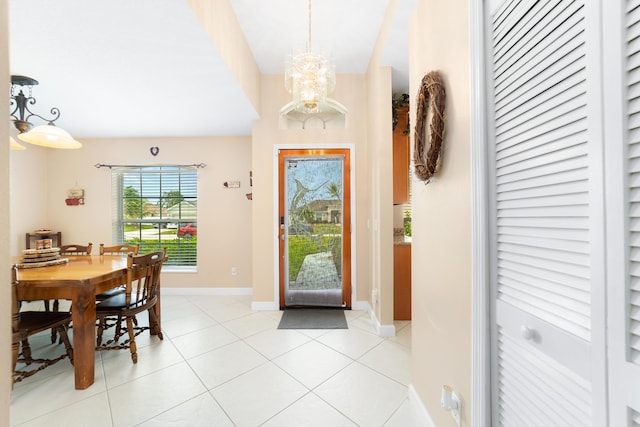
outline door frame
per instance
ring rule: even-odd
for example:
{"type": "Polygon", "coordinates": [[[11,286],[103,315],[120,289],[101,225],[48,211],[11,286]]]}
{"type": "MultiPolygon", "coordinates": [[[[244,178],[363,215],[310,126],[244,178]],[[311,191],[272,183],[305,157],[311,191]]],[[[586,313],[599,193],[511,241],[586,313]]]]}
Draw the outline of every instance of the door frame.
{"type": "MultiPolygon", "coordinates": [[[[350,307],[357,307],[357,277],[356,262],[357,254],[356,250],[357,242],[357,231],[356,188],[356,150],[354,144],[336,143],[337,144],[323,143],[316,144],[274,144],[273,149],[273,187],[275,190],[273,193],[273,211],[272,215],[273,231],[274,293],[274,302],[279,309],[282,296],[280,293],[280,254],[279,200],[280,196],[279,183],[279,150],[348,150],[350,161],[349,179],[350,183],[349,187],[350,195],[350,243],[349,247],[350,253],[350,261],[348,265],[350,277],[350,307]]],[[[344,263],[343,268],[348,267],[344,263]]]]}
{"type": "Polygon", "coordinates": [[[491,0],[479,1],[469,0],[470,91],[470,99],[471,201],[472,216],[471,235],[472,337],[472,351],[471,358],[472,370],[471,387],[472,393],[470,425],[485,426],[492,425],[491,409],[492,401],[486,396],[491,396],[491,356],[490,335],[491,319],[489,274],[490,270],[489,261],[489,202],[487,128],[487,104],[485,72],[485,10],[490,7],[491,0]]]}

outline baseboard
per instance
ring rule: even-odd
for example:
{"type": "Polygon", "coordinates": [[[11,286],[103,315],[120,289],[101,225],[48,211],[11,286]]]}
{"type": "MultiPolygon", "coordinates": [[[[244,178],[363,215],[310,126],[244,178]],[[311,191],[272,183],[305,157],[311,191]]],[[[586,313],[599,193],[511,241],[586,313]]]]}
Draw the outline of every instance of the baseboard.
{"type": "Polygon", "coordinates": [[[203,288],[183,288],[161,287],[161,291],[162,295],[182,295],[186,296],[201,295],[252,295],[254,289],[250,288],[209,288],[211,287],[203,288]]]}
{"type": "Polygon", "coordinates": [[[413,408],[417,410],[417,414],[420,419],[420,426],[429,427],[436,427],[436,424],[435,424],[426,408],[423,404],[420,398],[412,384],[408,385],[408,394],[409,400],[413,408]]]}
{"type": "Polygon", "coordinates": [[[271,311],[278,310],[280,309],[279,304],[278,302],[272,301],[252,301],[251,305],[251,309],[257,311],[271,311]]]}
{"type": "Polygon", "coordinates": [[[380,321],[378,320],[376,315],[374,311],[368,302],[366,302],[367,307],[366,309],[369,314],[374,327],[377,334],[382,337],[391,337],[396,336],[396,332],[395,325],[381,325],[380,321]]]}

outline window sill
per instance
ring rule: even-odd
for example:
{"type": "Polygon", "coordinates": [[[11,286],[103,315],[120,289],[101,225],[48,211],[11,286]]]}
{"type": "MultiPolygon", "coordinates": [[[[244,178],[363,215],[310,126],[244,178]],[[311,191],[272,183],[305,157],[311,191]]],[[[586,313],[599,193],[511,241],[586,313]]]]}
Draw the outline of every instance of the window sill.
{"type": "Polygon", "coordinates": [[[197,273],[197,266],[163,266],[162,269],[162,273],[197,273]]]}

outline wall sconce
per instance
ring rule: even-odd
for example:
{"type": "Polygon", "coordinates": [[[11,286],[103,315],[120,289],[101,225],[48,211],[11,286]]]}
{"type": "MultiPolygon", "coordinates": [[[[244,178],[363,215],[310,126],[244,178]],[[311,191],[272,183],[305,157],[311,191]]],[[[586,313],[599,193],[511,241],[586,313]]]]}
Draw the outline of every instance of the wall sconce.
{"type": "Polygon", "coordinates": [[[13,107],[10,116],[15,126],[19,133],[18,138],[23,141],[32,144],[51,148],[72,149],[81,148],[81,143],[72,138],[70,134],[64,130],[55,126],[54,122],[60,118],[60,110],[54,106],[50,111],[53,117],[48,119],[31,111],[28,107],[35,105],[36,100],[32,95],[32,87],[39,84],[37,80],[25,76],[13,75],[11,79],[10,107],[13,107]],[[34,127],[30,121],[31,117],[36,117],[48,123],[47,124],[34,127]],[[28,95],[25,95],[23,88],[28,88],[28,95]]]}
{"type": "Polygon", "coordinates": [[[18,143],[14,138],[10,136],[10,149],[13,150],[25,150],[26,148],[26,147],[18,143]]]}
{"type": "Polygon", "coordinates": [[[461,420],[461,402],[460,398],[457,393],[452,390],[450,386],[446,385],[443,385],[442,390],[441,401],[441,405],[444,410],[450,411],[452,416],[455,420],[458,426],[460,426],[461,420]]]}

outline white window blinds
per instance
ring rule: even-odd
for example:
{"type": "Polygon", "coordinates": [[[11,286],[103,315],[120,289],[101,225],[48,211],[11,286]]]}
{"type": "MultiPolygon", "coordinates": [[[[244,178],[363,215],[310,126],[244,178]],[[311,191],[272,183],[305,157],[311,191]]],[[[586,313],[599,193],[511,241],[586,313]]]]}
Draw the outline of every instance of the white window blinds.
{"type": "Polygon", "coordinates": [[[141,243],[141,254],[166,248],[169,259],[166,265],[183,266],[195,266],[197,261],[197,171],[195,167],[187,166],[135,166],[112,169],[113,243],[141,243]]]}

